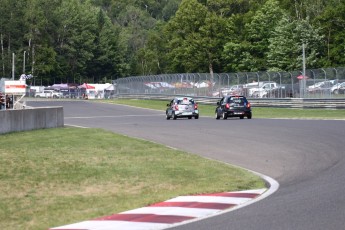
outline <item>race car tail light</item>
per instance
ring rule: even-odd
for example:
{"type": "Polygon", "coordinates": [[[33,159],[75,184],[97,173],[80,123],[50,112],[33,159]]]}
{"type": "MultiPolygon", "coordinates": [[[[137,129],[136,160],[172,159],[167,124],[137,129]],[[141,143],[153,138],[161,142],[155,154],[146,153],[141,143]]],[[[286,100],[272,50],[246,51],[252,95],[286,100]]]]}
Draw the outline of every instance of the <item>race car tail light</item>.
{"type": "Polygon", "coordinates": [[[199,109],[198,108],[198,104],[195,104],[194,107],[195,110],[199,109]]]}
{"type": "Polygon", "coordinates": [[[226,109],[229,109],[230,108],[230,104],[228,103],[225,105],[226,109]]]}
{"type": "Polygon", "coordinates": [[[252,107],[250,106],[252,105],[248,102],[246,106],[248,108],[252,107]]]}
{"type": "Polygon", "coordinates": [[[178,105],[175,105],[175,110],[179,110],[179,109],[178,105]]]}

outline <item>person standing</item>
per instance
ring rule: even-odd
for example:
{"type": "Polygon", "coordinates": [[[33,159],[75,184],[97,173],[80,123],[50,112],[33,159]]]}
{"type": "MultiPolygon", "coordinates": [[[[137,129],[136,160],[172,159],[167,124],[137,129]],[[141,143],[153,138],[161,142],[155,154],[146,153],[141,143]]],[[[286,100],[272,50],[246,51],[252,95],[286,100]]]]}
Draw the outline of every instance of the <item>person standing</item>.
{"type": "Polygon", "coordinates": [[[6,99],[2,93],[0,91],[0,110],[1,110],[5,109],[6,99]]]}
{"type": "Polygon", "coordinates": [[[9,107],[10,109],[11,99],[7,93],[6,96],[6,109],[9,109],[9,107]]]}

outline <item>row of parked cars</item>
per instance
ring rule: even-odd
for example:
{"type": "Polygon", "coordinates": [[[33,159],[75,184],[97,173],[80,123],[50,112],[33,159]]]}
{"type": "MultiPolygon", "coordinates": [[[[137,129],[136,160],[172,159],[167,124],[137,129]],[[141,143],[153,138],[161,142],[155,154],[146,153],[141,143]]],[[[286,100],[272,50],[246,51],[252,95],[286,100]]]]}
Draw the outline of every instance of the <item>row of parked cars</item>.
{"type": "MultiPolygon", "coordinates": [[[[275,82],[269,81],[264,81],[262,82],[256,82],[245,84],[234,85],[227,87],[221,88],[213,92],[212,96],[221,97],[227,95],[245,95],[246,97],[261,98],[287,97],[292,97],[292,94],[299,94],[301,89],[300,83],[290,84],[281,85],[275,82]]],[[[305,92],[309,94],[345,94],[345,82],[338,82],[334,80],[325,80],[327,81],[313,82],[309,81],[305,88],[305,92]]]]}
{"type": "Polygon", "coordinates": [[[312,93],[322,93],[327,92],[325,93],[340,94],[344,94],[345,92],[345,82],[340,82],[336,83],[336,81],[332,80],[328,81],[324,81],[318,82],[312,85],[308,86],[307,91],[307,92],[312,93]]]}
{"type": "MultiPolygon", "coordinates": [[[[227,95],[222,98],[217,102],[217,106],[215,109],[215,117],[218,121],[219,118],[226,119],[229,117],[239,117],[240,119],[244,119],[244,117],[251,119],[252,117],[251,105],[248,101],[246,97],[237,95],[227,95]]],[[[189,97],[176,97],[167,104],[166,115],[166,120],[181,118],[185,118],[192,119],[193,117],[198,120],[199,116],[199,112],[198,105],[193,98],[189,97]]]]}
{"type": "Polygon", "coordinates": [[[229,87],[227,87],[221,88],[213,93],[212,96],[217,96],[215,97],[230,95],[245,95],[248,97],[263,98],[270,97],[272,93],[273,92],[281,89],[285,89],[285,85],[279,85],[279,84],[275,82],[267,81],[268,82],[262,81],[264,82],[256,82],[245,84],[233,85],[229,87]]]}

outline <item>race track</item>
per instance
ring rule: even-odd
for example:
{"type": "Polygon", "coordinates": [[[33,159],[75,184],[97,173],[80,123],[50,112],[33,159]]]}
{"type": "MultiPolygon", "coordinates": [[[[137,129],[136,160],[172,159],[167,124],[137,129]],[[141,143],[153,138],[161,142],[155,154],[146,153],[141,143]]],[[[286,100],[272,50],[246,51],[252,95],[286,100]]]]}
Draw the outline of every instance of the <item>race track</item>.
{"type": "Polygon", "coordinates": [[[172,228],[182,230],[192,229],[203,230],[262,230],[266,229],[283,230],[336,230],[345,229],[345,163],[345,121],[315,120],[256,119],[254,111],[252,120],[235,118],[226,120],[219,120],[202,116],[197,120],[193,119],[165,120],[164,111],[157,111],[110,104],[96,103],[89,101],[39,101],[35,102],[27,102],[28,106],[64,106],[65,125],[101,128],[134,137],[150,140],[206,157],[236,165],[264,174],[277,180],[280,185],[279,190],[267,198],[241,209],[221,215],[172,228]]]}

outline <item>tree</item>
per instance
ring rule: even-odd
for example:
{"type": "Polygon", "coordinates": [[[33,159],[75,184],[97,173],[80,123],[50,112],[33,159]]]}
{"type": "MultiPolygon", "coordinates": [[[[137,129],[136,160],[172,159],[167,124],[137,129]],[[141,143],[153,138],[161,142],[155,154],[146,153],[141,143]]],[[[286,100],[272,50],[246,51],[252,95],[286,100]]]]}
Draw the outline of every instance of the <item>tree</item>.
{"type": "Polygon", "coordinates": [[[23,34],[25,33],[24,26],[23,14],[25,7],[25,0],[16,1],[6,0],[1,0],[1,4],[0,11],[1,15],[0,20],[0,35],[1,53],[1,57],[0,61],[1,65],[1,75],[8,78],[11,76],[12,70],[12,54],[17,54],[17,52],[21,47],[23,39],[23,34]]]}
{"type": "Polygon", "coordinates": [[[306,35],[308,66],[341,66],[345,64],[344,48],[345,36],[344,27],[345,3],[341,0],[171,0],[18,0],[0,0],[0,42],[1,56],[0,60],[1,76],[10,77],[12,72],[12,54],[15,54],[15,76],[21,74],[25,53],[25,72],[34,75],[33,81],[49,84],[57,82],[73,82],[80,83],[86,81],[105,82],[117,77],[177,72],[229,72],[300,68],[297,58],[301,58],[301,47],[299,34],[306,35]],[[286,24],[280,22],[283,16],[286,24]]]}
{"type": "MultiPolygon", "coordinates": [[[[295,19],[299,19],[299,20],[308,18],[312,20],[322,13],[327,5],[330,3],[330,0],[292,0],[294,1],[288,0],[280,0],[281,4],[281,7],[286,10],[286,14],[287,12],[291,17],[295,19]]],[[[340,4],[340,0],[335,0],[338,1],[340,4]]]]}
{"type": "Polygon", "coordinates": [[[246,27],[246,40],[251,44],[249,52],[254,66],[250,66],[250,71],[258,71],[267,70],[266,55],[268,51],[269,40],[271,36],[273,31],[284,12],[280,9],[279,4],[276,0],[268,0],[261,9],[256,12],[252,20],[246,27]]]}
{"type": "Polygon", "coordinates": [[[122,28],[120,35],[120,39],[127,45],[126,50],[127,59],[130,60],[130,64],[131,74],[136,75],[141,75],[142,73],[140,72],[141,68],[139,63],[141,63],[137,54],[147,43],[149,31],[155,27],[157,21],[149,16],[148,12],[144,11],[137,7],[133,6],[127,6],[117,17],[117,21],[122,28]]]}
{"type": "Polygon", "coordinates": [[[322,53],[322,62],[321,66],[325,66],[327,67],[334,66],[332,67],[343,66],[345,63],[344,47],[345,41],[345,2],[337,0],[329,1],[329,4],[323,13],[319,15],[316,19],[316,21],[321,27],[322,34],[324,34],[324,45],[325,49],[322,53]]]}
{"type": "Polygon", "coordinates": [[[223,49],[224,42],[226,35],[226,20],[220,16],[215,12],[210,12],[207,7],[195,0],[193,1],[182,1],[180,7],[175,16],[169,23],[166,28],[169,35],[168,50],[169,48],[168,58],[171,64],[171,71],[188,72],[208,72],[213,74],[214,70],[220,70],[221,62],[221,53],[223,49]]]}
{"type": "Polygon", "coordinates": [[[196,59],[201,58],[197,56],[200,45],[200,28],[204,25],[207,12],[207,8],[195,0],[183,0],[178,11],[176,13],[175,17],[170,20],[165,29],[168,36],[168,42],[167,46],[169,51],[167,55],[170,64],[169,68],[171,72],[193,72],[198,70],[197,66],[198,66],[196,59]]]}
{"type": "Polygon", "coordinates": [[[311,25],[308,20],[292,20],[286,17],[284,17],[279,23],[275,29],[272,36],[269,41],[270,41],[268,56],[268,61],[271,71],[290,71],[294,70],[301,69],[302,65],[302,44],[305,44],[306,60],[309,68],[316,68],[318,63],[318,56],[322,46],[322,37],[319,33],[319,29],[311,25]]]}
{"type": "Polygon", "coordinates": [[[58,37],[57,39],[58,45],[57,49],[59,57],[60,68],[64,76],[69,76],[65,80],[68,82],[78,82],[80,83],[85,80],[90,80],[82,77],[85,76],[87,67],[86,64],[93,58],[95,35],[96,37],[97,23],[97,16],[98,10],[87,1],[82,4],[79,0],[71,0],[69,1],[63,1],[61,6],[58,10],[58,14],[60,18],[60,25],[58,29],[58,37]]]}
{"type": "Polygon", "coordinates": [[[167,53],[166,46],[166,42],[167,40],[164,34],[161,33],[163,27],[166,23],[162,22],[156,25],[155,30],[151,30],[148,35],[148,40],[144,48],[140,49],[137,56],[138,63],[142,64],[139,67],[141,68],[140,72],[144,75],[160,74],[165,72],[167,64],[166,57],[165,53],[167,53]]]}
{"type": "Polygon", "coordinates": [[[245,24],[245,30],[244,37],[236,37],[226,43],[223,55],[224,59],[228,61],[227,70],[234,71],[263,71],[268,69],[266,57],[268,50],[269,42],[272,32],[282,16],[283,12],[280,8],[278,2],[274,0],[268,0],[260,9],[255,12],[249,23],[245,24]]]}
{"type": "Polygon", "coordinates": [[[27,62],[30,69],[28,72],[32,74],[35,78],[31,81],[35,81],[37,76],[38,77],[46,82],[50,82],[49,75],[54,69],[56,65],[56,53],[53,44],[50,42],[53,40],[52,37],[56,28],[54,23],[54,13],[55,7],[59,7],[59,2],[55,1],[47,2],[43,0],[30,0],[26,2],[26,8],[24,16],[25,26],[24,28],[27,28],[27,31],[24,35],[23,49],[27,54],[26,62],[27,62]]]}
{"type": "Polygon", "coordinates": [[[209,72],[210,72],[212,76],[214,71],[221,72],[222,68],[221,67],[221,55],[223,50],[225,39],[228,36],[227,31],[226,21],[224,18],[220,17],[214,12],[208,12],[205,20],[205,24],[200,28],[200,44],[202,48],[198,50],[198,56],[202,58],[199,63],[203,64],[200,68],[207,64],[209,72]],[[201,61],[204,60],[204,62],[201,61]]]}
{"type": "Polygon", "coordinates": [[[94,57],[88,61],[87,66],[87,72],[86,70],[88,76],[93,76],[96,82],[109,82],[110,79],[122,77],[127,75],[129,67],[126,63],[125,56],[125,49],[121,45],[119,37],[120,28],[114,26],[111,22],[110,18],[106,15],[102,9],[99,9],[97,17],[98,19],[98,27],[95,38],[94,43],[95,48],[93,52],[94,57]]]}
{"type": "Polygon", "coordinates": [[[181,1],[182,0],[170,0],[165,2],[168,4],[164,5],[164,6],[162,10],[162,19],[165,21],[167,21],[171,19],[175,14],[178,9],[179,5],[181,1]]]}
{"type": "MultiPolygon", "coordinates": [[[[206,4],[209,10],[209,11],[217,13],[219,16],[223,17],[228,18],[234,15],[235,14],[245,14],[250,10],[250,6],[252,6],[251,2],[247,0],[208,0],[206,4]]],[[[262,0],[255,0],[255,4],[262,4],[262,0]]]]}

